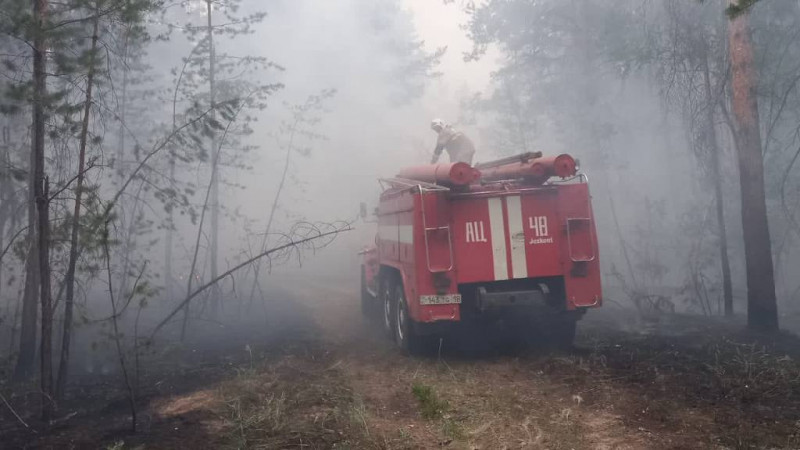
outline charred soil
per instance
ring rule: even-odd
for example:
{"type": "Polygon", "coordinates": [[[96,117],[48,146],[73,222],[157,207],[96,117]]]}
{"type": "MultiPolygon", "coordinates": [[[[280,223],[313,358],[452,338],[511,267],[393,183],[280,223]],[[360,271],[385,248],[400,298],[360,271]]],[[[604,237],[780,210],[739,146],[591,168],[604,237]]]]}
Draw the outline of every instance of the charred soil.
{"type": "Polygon", "coordinates": [[[790,334],[767,338],[740,333],[740,325],[675,315],[665,316],[648,326],[622,330],[619,323],[633,323],[624,311],[596,311],[580,323],[576,350],[558,353],[539,351],[510,352],[473,342],[466,346],[443,340],[424,356],[403,356],[383,335],[379,327],[361,317],[357,289],[336,282],[310,283],[306,280],[291,291],[271,291],[265,321],[245,327],[202,326],[186,344],[156,342],[143,362],[139,385],[140,430],[133,435],[118,374],[85,376],[73,385],[60,411],[63,420],[45,429],[31,418],[37,401],[24,387],[5,385],[0,388],[36,432],[25,429],[6,408],[1,415],[2,448],[521,448],[574,449],[797,448],[800,444],[800,342],[790,334]]]}

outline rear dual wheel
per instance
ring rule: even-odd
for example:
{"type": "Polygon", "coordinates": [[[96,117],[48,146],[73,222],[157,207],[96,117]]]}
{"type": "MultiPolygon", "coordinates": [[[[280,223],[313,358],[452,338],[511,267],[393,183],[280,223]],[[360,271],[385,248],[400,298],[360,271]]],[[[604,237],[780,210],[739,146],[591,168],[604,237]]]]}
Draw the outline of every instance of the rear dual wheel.
{"type": "Polygon", "coordinates": [[[373,297],[370,293],[367,287],[366,274],[366,269],[363,264],[361,267],[361,311],[364,316],[371,316],[374,310],[375,302],[373,297]]]}
{"type": "Polygon", "coordinates": [[[383,308],[383,327],[387,337],[393,340],[400,349],[407,353],[414,353],[418,350],[420,338],[414,333],[413,320],[410,315],[402,282],[398,281],[384,279],[381,283],[381,288],[380,295],[383,308]]]}
{"type": "Polygon", "coordinates": [[[394,284],[386,277],[381,277],[379,290],[380,289],[379,295],[381,302],[384,333],[390,338],[394,338],[395,318],[393,296],[393,288],[394,284]]]}
{"type": "Polygon", "coordinates": [[[414,353],[418,350],[420,338],[415,334],[411,317],[410,317],[404,291],[402,285],[396,287],[394,298],[396,315],[395,328],[395,341],[399,348],[405,352],[410,353],[414,353]]]}

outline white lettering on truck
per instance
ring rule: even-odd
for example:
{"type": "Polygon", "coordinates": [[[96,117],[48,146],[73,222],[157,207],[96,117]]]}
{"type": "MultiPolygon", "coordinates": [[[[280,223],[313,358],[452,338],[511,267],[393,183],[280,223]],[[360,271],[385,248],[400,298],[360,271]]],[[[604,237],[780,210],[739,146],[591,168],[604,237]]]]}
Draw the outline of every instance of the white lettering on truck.
{"type": "Polygon", "coordinates": [[[535,237],[528,243],[531,245],[546,244],[550,244],[554,242],[554,238],[549,236],[548,221],[546,216],[529,216],[529,228],[534,231],[535,237]]]}
{"type": "Polygon", "coordinates": [[[466,222],[466,243],[483,243],[488,242],[485,235],[484,222],[482,221],[476,221],[472,222],[466,222]]]}

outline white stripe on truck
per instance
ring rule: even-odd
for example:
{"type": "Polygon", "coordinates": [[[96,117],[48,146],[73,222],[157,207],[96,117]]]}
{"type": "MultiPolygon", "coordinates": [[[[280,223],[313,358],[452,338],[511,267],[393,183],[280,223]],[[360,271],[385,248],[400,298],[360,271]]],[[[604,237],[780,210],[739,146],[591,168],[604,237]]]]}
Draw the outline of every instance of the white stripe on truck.
{"type": "Polygon", "coordinates": [[[508,280],[508,274],[507,258],[505,236],[505,227],[502,206],[502,197],[488,198],[488,205],[490,224],[490,232],[492,245],[493,257],[494,276],[495,280],[508,280]]]}
{"type": "Polygon", "coordinates": [[[521,207],[521,200],[520,196],[508,196],[506,200],[508,215],[511,251],[512,271],[513,278],[527,278],[528,274],[526,254],[526,250],[523,219],[521,207]]]}

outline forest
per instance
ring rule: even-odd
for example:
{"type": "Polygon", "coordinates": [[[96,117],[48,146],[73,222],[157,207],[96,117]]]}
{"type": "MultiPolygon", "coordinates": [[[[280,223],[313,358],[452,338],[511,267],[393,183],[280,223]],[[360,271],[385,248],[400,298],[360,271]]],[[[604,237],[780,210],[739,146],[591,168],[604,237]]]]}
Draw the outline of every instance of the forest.
{"type": "Polygon", "coordinates": [[[800,0],[0,0],[0,448],[794,448],[800,445],[800,307],[800,0]],[[439,116],[476,142],[478,163],[533,152],[574,155],[590,186],[604,303],[579,322],[575,347],[568,350],[487,348],[449,335],[419,356],[398,351],[357,307],[363,248],[378,241],[370,211],[380,209],[381,179],[429,161],[437,139],[428,124],[439,116]]]}

